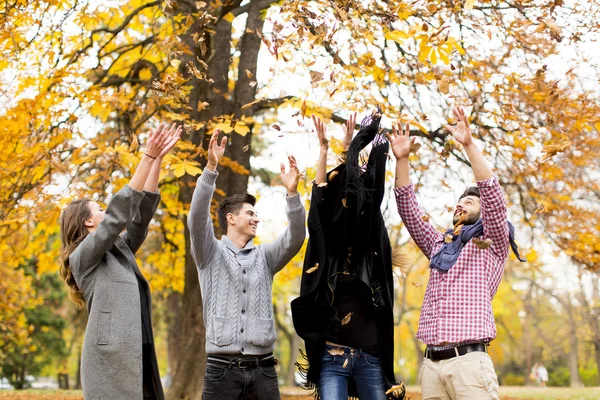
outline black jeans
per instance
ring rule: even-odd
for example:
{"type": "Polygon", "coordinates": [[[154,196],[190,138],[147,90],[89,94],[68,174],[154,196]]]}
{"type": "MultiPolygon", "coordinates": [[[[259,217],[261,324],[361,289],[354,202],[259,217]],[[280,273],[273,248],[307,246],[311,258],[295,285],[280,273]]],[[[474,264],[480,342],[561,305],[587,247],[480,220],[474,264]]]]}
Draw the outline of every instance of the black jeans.
{"type": "MultiPolygon", "coordinates": [[[[202,400],[279,400],[280,396],[276,370],[274,366],[241,369],[236,366],[229,366],[225,363],[215,362],[208,360],[204,380],[204,386],[202,394],[202,400]]],[[[245,360],[255,358],[262,359],[266,356],[249,357],[245,356],[234,357],[241,358],[245,360]]]]}

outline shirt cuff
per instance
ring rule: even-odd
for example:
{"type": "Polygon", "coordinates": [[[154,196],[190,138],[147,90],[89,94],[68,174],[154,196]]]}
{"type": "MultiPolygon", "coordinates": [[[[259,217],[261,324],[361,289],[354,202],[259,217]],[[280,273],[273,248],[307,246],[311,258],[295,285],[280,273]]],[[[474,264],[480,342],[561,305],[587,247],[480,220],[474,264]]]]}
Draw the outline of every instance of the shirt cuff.
{"type": "Polygon", "coordinates": [[[215,185],[216,180],[218,176],[218,172],[216,171],[209,171],[211,170],[205,168],[202,173],[198,179],[198,183],[203,183],[208,185],[211,186],[215,185]]]}
{"type": "Polygon", "coordinates": [[[477,181],[476,183],[479,188],[487,188],[497,186],[499,185],[498,180],[498,178],[495,174],[493,177],[486,180],[481,181],[477,181]]]}
{"type": "Polygon", "coordinates": [[[287,208],[290,210],[297,208],[302,207],[302,204],[299,193],[294,194],[296,195],[290,196],[285,195],[287,206],[287,208]]]}
{"type": "Polygon", "coordinates": [[[404,186],[398,188],[394,188],[394,192],[397,197],[405,195],[411,192],[412,191],[414,191],[414,187],[412,183],[412,182],[404,186]]]}

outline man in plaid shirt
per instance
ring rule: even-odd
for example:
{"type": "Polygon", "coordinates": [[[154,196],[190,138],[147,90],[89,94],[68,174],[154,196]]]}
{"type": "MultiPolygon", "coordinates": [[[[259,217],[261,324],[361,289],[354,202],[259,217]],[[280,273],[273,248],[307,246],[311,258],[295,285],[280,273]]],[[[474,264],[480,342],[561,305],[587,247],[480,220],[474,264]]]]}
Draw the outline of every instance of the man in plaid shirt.
{"type": "Polygon", "coordinates": [[[458,120],[456,127],[445,127],[463,147],[471,164],[477,185],[467,190],[458,201],[454,214],[455,229],[445,234],[436,230],[428,223],[417,202],[409,176],[409,156],[414,137],[410,137],[408,124],[402,129],[401,125],[394,127],[388,138],[397,161],[395,184],[395,192],[399,214],[413,239],[431,263],[430,275],[420,316],[417,338],[427,345],[420,375],[423,400],[434,399],[498,399],[498,381],[491,359],[487,353],[487,344],[497,336],[491,303],[501,280],[508,252],[509,238],[506,203],[500,185],[473,140],[466,116],[460,107],[453,112],[458,120]]]}

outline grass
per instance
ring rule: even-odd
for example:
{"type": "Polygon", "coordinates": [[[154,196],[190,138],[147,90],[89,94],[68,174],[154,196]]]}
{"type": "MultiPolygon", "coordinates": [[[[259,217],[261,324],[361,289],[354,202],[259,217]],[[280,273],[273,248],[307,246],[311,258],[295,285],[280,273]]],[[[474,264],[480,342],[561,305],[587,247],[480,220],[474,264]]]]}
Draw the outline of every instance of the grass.
{"type": "MultiPolygon", "coordinates": [[[[527,400],[531,399],[544,400],[596,400],[600,399],[600,387],[577,389],[551,387],[547,388],[519,387],[500,387],[500,396],[501,400],[527,400]]],[[[81,391],[63,391],[41,390],[27,390],[23,391],[0,391],[0,400],[82,400],[82,396],[81,391]]],[[[307,396],[307,392],[297,388],[282,388],[282,400],[311,400],[313,397],[307,396]]],[[[420,387],[407,387],[410,400],[421,400],[420,387]]]]}

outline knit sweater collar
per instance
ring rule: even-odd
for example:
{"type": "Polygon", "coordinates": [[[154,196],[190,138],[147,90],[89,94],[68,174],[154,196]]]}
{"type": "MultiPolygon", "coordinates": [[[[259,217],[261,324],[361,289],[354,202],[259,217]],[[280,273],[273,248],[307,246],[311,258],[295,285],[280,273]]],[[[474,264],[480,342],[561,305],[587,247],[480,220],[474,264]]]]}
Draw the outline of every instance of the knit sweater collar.
{"type": "Polygon", "coordinates": [[[244,250],[250,250],[254,248],[255,247],[254,240],[252,239],[246,244],[244,248],[240,249],[225,235],[224,234],[221,238],[221,242],[225,244],[227,248],[231,250],[236,254],[241,251],[244,250]]]}

